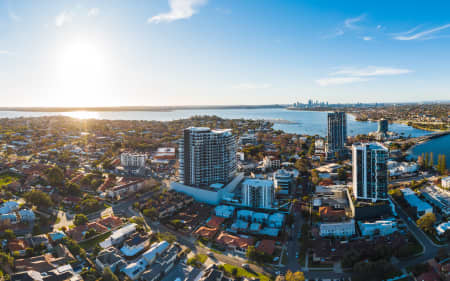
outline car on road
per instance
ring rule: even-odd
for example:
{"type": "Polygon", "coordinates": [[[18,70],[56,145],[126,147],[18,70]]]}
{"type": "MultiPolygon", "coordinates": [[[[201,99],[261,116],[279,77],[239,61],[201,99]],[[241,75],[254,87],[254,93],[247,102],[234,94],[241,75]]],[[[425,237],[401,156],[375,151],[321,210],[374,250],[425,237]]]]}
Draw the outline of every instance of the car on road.
{"type": "Polygon", "coordinates": [[[250,269],[250,268],[249,264],[246,263],[241,266],[246,269],[250,269]]]}
{"type": "Polygon", "coordinates": [[[207,256],[208,255],[210,257],[214,257],[214,253],[212,252],[208,252],[207,256]]]}

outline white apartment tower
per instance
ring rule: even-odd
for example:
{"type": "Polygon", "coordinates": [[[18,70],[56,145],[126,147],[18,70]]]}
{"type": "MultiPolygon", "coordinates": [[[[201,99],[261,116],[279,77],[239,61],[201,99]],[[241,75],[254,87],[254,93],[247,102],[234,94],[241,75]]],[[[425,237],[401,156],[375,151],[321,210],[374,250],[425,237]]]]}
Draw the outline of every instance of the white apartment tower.
{"type": "Polygon", "coordinates": [[[206,187],[212,184],[217,183],[227,184],[233,179],[236,173],[237,166],[236,157],[236,140],[230,129],[222,130],[213,130],[203,127],[191,127],[184,130],[184,138],[180,141],[179,152],[179,178],[181,183],[189,186],[202,187],[206,187]]]}
{"type": "Polygon", "coordinates": [[[121,164],[123,167],[130,168],[138,168],[143,167],[145,166],[146,156],[145,154],[142,154],[125,152],[121,154],[121,164]]]}
{"type": "Polygon", "coordinates": [[[388,149],[382,145],[377,143],[364,143],[360,144],[354,144],[352,147],[353,182],[353,194],[356,199],[365,199],[374,201],[381,200],[386,200],[388,197],[387,190],[388,192],[388,174],[387,169],[388,149]]]}
{"type": "Polygon", "coordinates": [[[247,179],[242,183],[242,204],[249,207],[265,209],[272,208],[273,203],[275,196],[273,182],[269,180],[247,179]]]}

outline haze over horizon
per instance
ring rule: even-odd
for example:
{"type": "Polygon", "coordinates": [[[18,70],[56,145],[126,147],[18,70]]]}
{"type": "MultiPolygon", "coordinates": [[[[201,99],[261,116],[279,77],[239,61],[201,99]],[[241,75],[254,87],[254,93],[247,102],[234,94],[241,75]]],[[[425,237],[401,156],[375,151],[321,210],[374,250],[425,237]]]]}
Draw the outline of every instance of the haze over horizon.
{"type": "Polygon", "coordinates": [[[422,2],[416,1],[380,1],[369,3],[362,1],[329,1],[320,4],[314,1],[168,0],[136,1],[73,0],[53,1],[22,1],[0,0],[0,72],[0,95],[3,107],[79,107],[245,105],[284,104],[311,99],[336,103],[375,102],[417,102],[449,99],[450,51],[450,19],[448,15],[450,3],[435,1],[422,2]]]}

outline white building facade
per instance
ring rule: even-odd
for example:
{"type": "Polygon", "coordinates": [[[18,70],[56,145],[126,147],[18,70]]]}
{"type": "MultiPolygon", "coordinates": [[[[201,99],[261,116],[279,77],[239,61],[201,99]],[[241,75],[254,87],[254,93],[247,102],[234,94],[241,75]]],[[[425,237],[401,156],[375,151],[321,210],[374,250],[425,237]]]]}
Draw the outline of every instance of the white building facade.
{"type": "Polygon", "coordinates": [[[255,208],[261,208],[265,209],[272,208],[275,196],[274,187],[273,182],[269,180],[247,179],[242,183],[242,205],[255,208]]]}
{"type": "Polygon", "coordinates": [[[320,236],[323,237],[349,237],[355,235],[355,222],[352,218],[352,220],[344,222],[334,223],[324,223],[320,224],[320,236]]]}
{"type": "Polygon", "coordinates": [[[228,184],[235,176],[237,168],[236,153],[236,140],[230,129],[224,130],[211,130],[210,128],[198,127],[191,127],[184,130],[184,138],[180,141],[179,152],[179,160],[180,164],[179,171],[179,179],[182,184],[190,186],[201,187],[209,186],[216,183],[228,184]]]}
{"type": "Polygon", "coordinates": [[[388,196],[387,192],[388,186],[388,181],[387,162],[389,153],[387,148],[378,143],[364,143],[360,144],[354,144],[352,147],[353,182],[353,194],[356,199],[366,199],[374,201],[383,200],[387,200],[388,196]]]}
{"type": "Polygon", "coordinates": [[[121,154],[121,165],[126,168],[140,168],[145,166],[145,162],[147,158],[145,154],[142,154],[125,152],[121,154]]]}

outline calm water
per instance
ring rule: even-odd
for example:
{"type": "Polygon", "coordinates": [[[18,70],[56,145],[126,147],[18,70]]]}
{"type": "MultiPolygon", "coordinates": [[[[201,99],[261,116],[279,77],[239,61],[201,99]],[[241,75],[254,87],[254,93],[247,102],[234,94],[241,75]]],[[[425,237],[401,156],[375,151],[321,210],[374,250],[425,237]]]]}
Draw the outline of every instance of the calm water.
{"type": "MultiPolygon", "coordinates": [[[[178,110],[165,112],[145,111],[98,112],[31,112],[9,111],[0,111],[0,118],[34,117],[63,115],[78,118],[88,118],[114,120],[145,120],[168,121],[179,119],[188,118],[197,115],[216,115],[223,118],[234,119],[244,118],[249,119],[284,120],[295,122],[294,124],[275,123],[274,128],[290,133],[325,136],[327,131],[327,112],[305,111],[292,111],[279,108],[266,108],[264,109],[212,109],[190,110],[178,110]]],[[[450,134],[445,137],[434,139],[426,143],[416,146],[411,153],[414,158],[426,152],[433,152],[436,164],[438,155],[445,153],[447,156],[447,167],[450,167],[450,134]]],[[[352,115],[347,115],[348,127],[348,135],[368,134],[370,132],[377,130],[377,122],[362,122],[356,121],[352,115]]],[[[428,134],[429,132],[412,128],[406,125],[400,124],[390,124],[388,129],[402,135],[415,137],[428,134]]]]}
{"type": "Polygon", "coordinates": [[[446,161],[447,169],[450,169],[450,135],[445,135],[447,136],[440,137],[416,146],[411,150],[411,156],[416,158],[422,154],[433,152],[433,162],[436,166],[438,159],[438,154],[446,154],[446,161]]]}
{"type": "MultiPolygon", "coordinates": [[[[244,118],[247,119],[262,119],[271,120],[280,119],[295,122],[294,124],[275,123],[274,128],[290,133],[325,136],[327,131],[327,112],[305,111],[294,111],[277,108],[263,109],[212,109],[190,110],[178,110],[165,112],[145,111],[98,112],[31,112],[9,111],[0,111],[0,118],[31,117],[62,115],[74,117],[116,120],[146,120],[169,121],[179,119],[188,118],[197,115],[216,115],[223,118],[234,119],[244,118]]],[[[357,122],[352,115],[347,115],[348,121],[348,135],[366,134],[377,130],[377,122],[357,122]]],[[[390,124],[390,130],[406,136],[421,136],[429,133],[426,131],[420,130],[401,124],[390,124]]]]}

